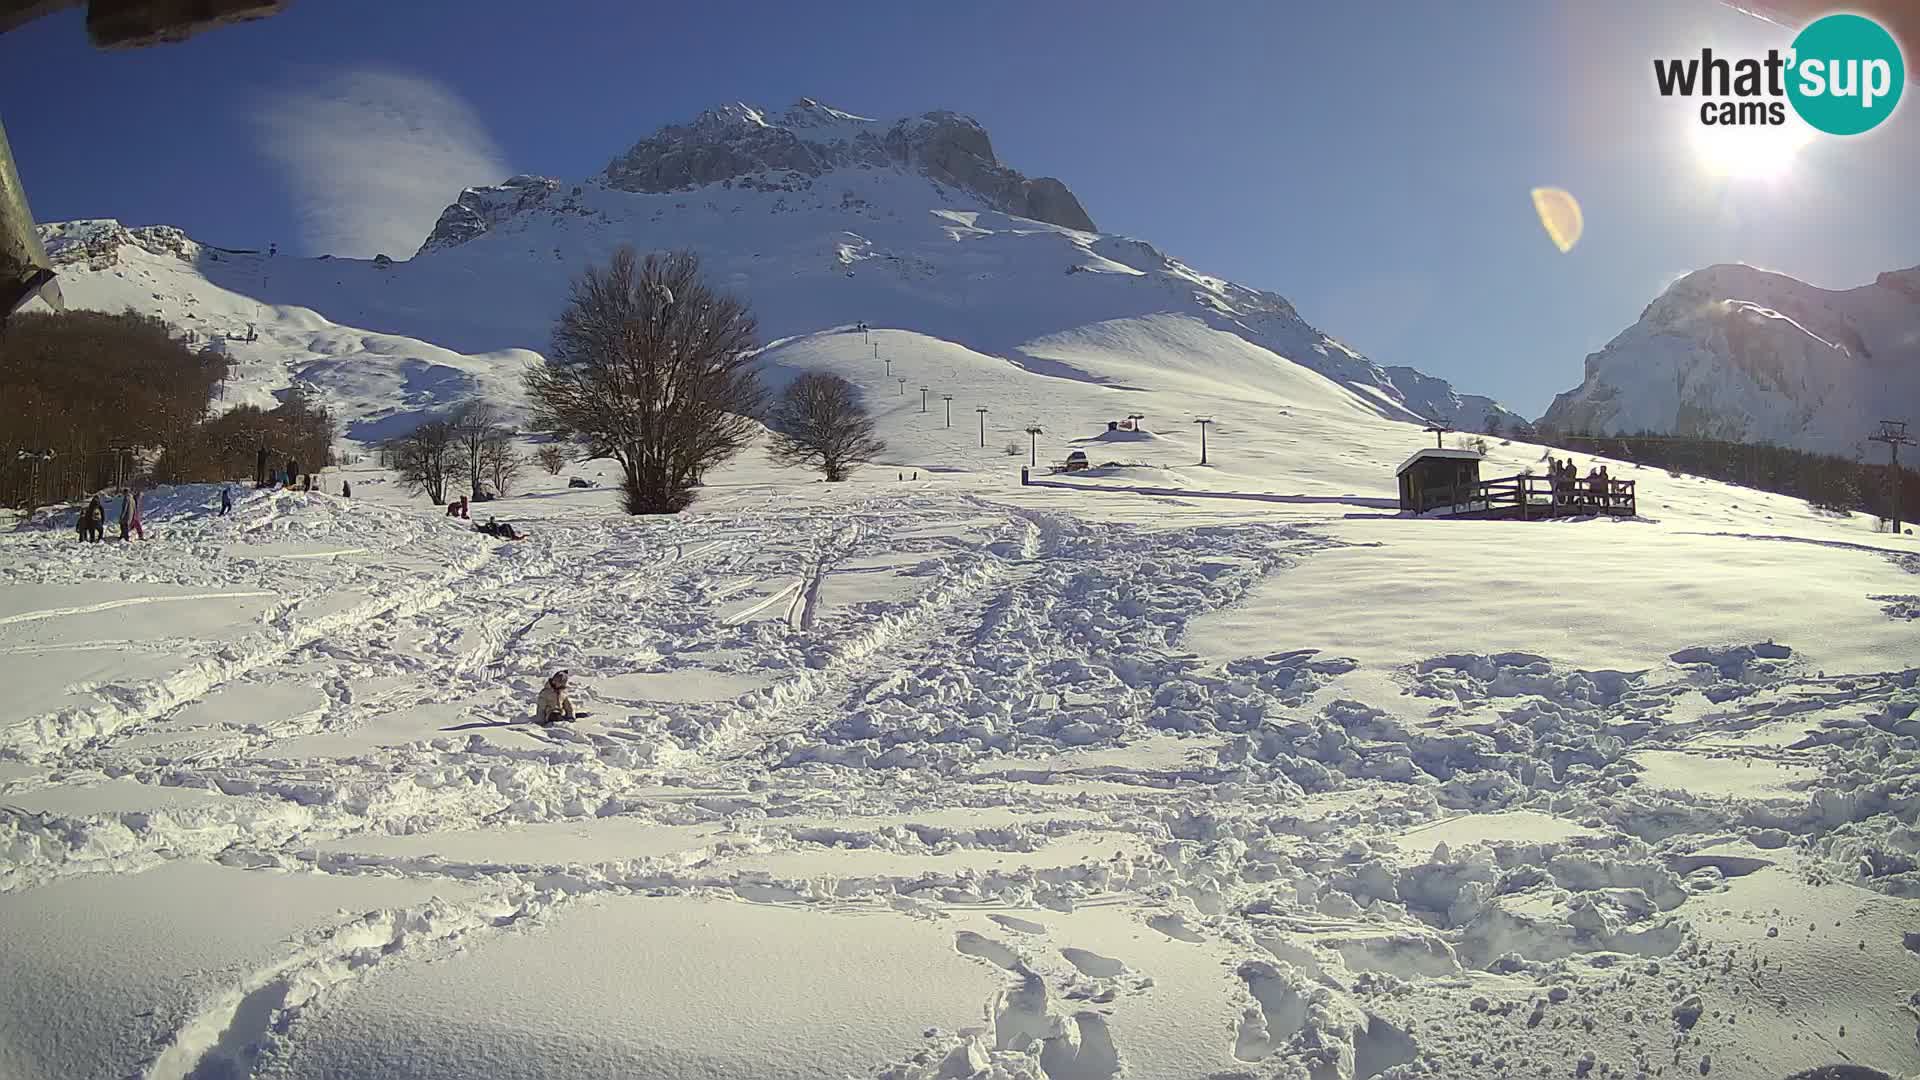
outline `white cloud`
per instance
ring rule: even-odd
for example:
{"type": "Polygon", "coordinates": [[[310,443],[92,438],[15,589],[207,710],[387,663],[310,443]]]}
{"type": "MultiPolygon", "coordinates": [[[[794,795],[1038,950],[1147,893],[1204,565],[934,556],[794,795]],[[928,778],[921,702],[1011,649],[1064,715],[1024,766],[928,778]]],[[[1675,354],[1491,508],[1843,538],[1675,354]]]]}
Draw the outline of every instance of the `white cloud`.
{"type": "Polygon", "coordinates": [[[412,255],[442,212],[464,187],[498,182],[511,174],[502,154],[473,110],[455,93],[432,80],[393,72],[355,71],[327,78],[320,83],[278,96],[260,109],[255,118],[261,149],[282,169],[305,247],[313,252],[362,257],[385,253],[400,259],[412,255]]]}

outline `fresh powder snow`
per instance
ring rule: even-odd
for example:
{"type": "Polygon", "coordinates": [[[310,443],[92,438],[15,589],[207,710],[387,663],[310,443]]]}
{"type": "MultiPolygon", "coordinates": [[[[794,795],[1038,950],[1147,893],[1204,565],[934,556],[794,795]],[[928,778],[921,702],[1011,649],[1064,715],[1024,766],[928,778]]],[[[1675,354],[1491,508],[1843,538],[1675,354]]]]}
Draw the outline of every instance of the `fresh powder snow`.
{"type": "MultiPolygon", "coordinates": [[[[234,359],[228,406],[310,386],[345,420],[345,464],[308,494],[202,485],[156,491],[143,543],[75,544],[72,507],[52,507],[0,534],[0,955],[0,1077],[869,1077],[875,1080],[1585,1076],[1780,1078],[1847,1062],[1863,1077],[1914,1072],[1920,1019],[1920,542],[1784,497],[1574,453],[1638,485],[1638,518],[1471,522],[1400,514],[1393,468],[1423,445],[1436,405],[1494,416],[1490,401],[1375,366],[1306,324],[1283,299],[1204,275],[1140,242],[1013,213],[1071,214],[1060,194],[997,164],[933,179],[915,147],[974,136],[952,115],[888,124],[807,102],[784,114],[741,105],[666,131],[580,185],[523,177],[463,198],[419,254],[383,264],[220,250],[169,229],[95,221],[45,227],[70,301],[159,313],[234,359]],[[519,383],[578,269],[624,242],[693,247],[761,316],[765,382],[830,371],[862,391],[889,449],[841,485],[773,467],[763,442],[707,476],[692,510],[669,518],[623,516],[609,462],[528,474],[508,498],[473,507],[528,534],[503,543],[403,492],[370,445],[475,396],[520,413],[519,383]],[[674,146],[724,147],[756,164],[738,175],[662,174],[674,146]],[[584,718],[532,724],[534,695],[565,668],[584,718]],[[1091,469],[1050,471],[1076,449],[1091,469]]],[[[1544,473],[1550,450],[1491,438],[1482,476],[1544,473]]]]}

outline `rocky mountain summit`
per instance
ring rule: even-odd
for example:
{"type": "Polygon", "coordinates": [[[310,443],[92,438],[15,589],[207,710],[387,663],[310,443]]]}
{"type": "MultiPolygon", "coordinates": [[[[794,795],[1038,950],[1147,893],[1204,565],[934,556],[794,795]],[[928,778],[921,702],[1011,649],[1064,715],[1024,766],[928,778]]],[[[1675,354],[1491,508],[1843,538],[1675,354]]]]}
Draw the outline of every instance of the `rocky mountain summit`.
{"type": "MultiPolygon", "coordinates": [[[[897,170],[973,196],[991,209],[1076,230],[1097,231],[1093,221],[1063,181],[1049,177],[1030,178],[998,161],[986,130],[974,119],[947,110],[886,122],[861,117],[803,98],[784,113],[774,114],[740,102],[705,111],[689,123],[667,125],[624,152],[588,183],[614,190],[650,194],[685,192],[710,185],[773,192],[807,192],[825,175],[842,170],[897,170]]],[[[468,188],[444,212],[420,250],[426,252],[451,248],[469,241],[515,215],[544,206],[559,212],[577,212],[581,186],[542,176],[520,174],[498,185],[468,188]]]]}
{"type": "Polygon", "coordinates": [[[609,165],[602,176],[610,187],[628,191],[658,193],[687,190],[708,184],[732,182],[768,190],[799,190],[827,172],[848,168],[913,170],[934,181],[981,196],[996,210],[1073,229],[1097,231],[1093,221],[1064,183],[1051,177],[1028,178],[997,160],[987,132],[975,119],[949,111],[934,111],[888,123],[860,117],[803,98],[777,117],[741,102],[705,112],[689,124],[668,126],[639,142],[609,165]]]}
{"type": "Polygon", "coordinates": [[[1560,430],[1599,433],[1659,432],[1785,445],[1850,456],[1867,448],[1863,441],[1881,418],[1920,420],[1912,411],[1920,402],[1920,267],[1884,273],[1871,284],[1835,292],[1752,266],[1722,263],[1684,276],[1647,307],[1637,322],[1586,359],[1583,384],[1558,396],[1540,422],[1560,430]]]}

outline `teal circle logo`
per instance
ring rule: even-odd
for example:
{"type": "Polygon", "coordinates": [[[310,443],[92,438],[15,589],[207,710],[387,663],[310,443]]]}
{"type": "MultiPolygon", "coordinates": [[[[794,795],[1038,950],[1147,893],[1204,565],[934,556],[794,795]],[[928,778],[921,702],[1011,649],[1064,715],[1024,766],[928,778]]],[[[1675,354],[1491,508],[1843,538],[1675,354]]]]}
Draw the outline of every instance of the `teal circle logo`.
{"type": "Polygon", "coordinates": [[[1796,113],[1813,128],[1832,135],[1857,135],[1875,128],[1891,114],[1900,99],[1906,80],[1903,57],[1897,41],[1875,21],[1853,13],[1824,16],[1803,28],[1794,41],[1787,95],[1796,113]]]}

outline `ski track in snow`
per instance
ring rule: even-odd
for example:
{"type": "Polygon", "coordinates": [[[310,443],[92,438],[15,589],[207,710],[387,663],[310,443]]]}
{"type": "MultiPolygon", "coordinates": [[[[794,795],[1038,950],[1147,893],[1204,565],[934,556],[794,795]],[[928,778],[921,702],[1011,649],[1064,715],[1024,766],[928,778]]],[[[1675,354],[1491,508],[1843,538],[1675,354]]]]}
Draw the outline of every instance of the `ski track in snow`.
{"type": "MultiPolygon", "coordinates": [[[[1915,670],[1849,674],[1812,670],[1788,644],[1678,646],[1661,669],[1585,670],[1528,652],[1438,652],[1385,672],[1275,636],[1275,651],[1223,660],[1191,651],[1188,626],[1321,553],[1356,545],[1316,528],[1251,520],[1143,527],[957,495],[875,493],[831,506],[735,505],[666,522],[556,516],[513,545],[482,540],[457,523],[288,496],[248,498],[231,520],[160,517],[175,552],[161,568],[152,545],[76,563],[54,538],[6,537],[12,583],[150,581],[195,593],[42,608],[0,620],[6,632],[203,597],[272,598],[256,624],[227,643],[182,641],[181,669],[150,681],[90,686],[101,703],[20,718],[0,731],[13,771],[0,776],[0,895],[189,859],[286,874],[398,877],[480,891],[347,917],[201,996],[135,1072],[146,1080],[276,1074],[330,1007],[385,971],[460,955],[504,934],[561,930],[576,899],[697,895],[736,903],[879,911],[949,925],[954,950],[1005,977],[974,1028],[942,1033],[872,1075],[925,1080],[989,1069],[1061,1080],[1147,1075],[1169,1050],[1139,1036],[1196,993],[1231,1005],[1211,1053],[1224,1070],[1305,1065],[1353,1078],[1425,1057],[1443,1071],[1558,1061],[1589,1045],[1624,1071],[1678,1063],[1696,1044],[1667,1017],[1675,996],[1706,993],[1727,1008],[1784,1007],[1791,973],[1719,979],[1751,954],[1704,907],[1755,882],[1849,880],[1911,917],[1913,832],[1901,819],[1919,762],[1915,670]],[[573,669],[587,719],[549,729],[525,723],[530,697],[555,667],[573,669]],[[133,784],[153,805],[123,812],[18,807],[81,783],[133,784]],[[643,831],[583,856],[514,837],[559,827],[643,831]],[[1644,1019],[1648,1038],[1599,1034],[1589,1018],[1600,1006],[1644,1019]],[[841,582],[880,571],[892,590],[848,602],[841,582]],[[278,714],[235,715],[222,701],[294,702],[278,714]],[[1396,699],[1370,698],[1363,675],[1386,680],[1396,699]],[[261,541],[319,550],[248,552],[261,541]],[[1472,1038],[1430,1032],[1435,1016],[1472,1038]]],[[[0,648],[51,657],[114,647],[113,638],[10,642],[0,648]]]]}

